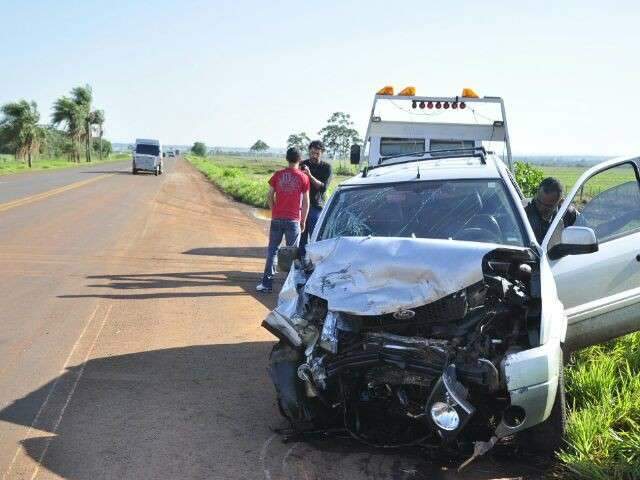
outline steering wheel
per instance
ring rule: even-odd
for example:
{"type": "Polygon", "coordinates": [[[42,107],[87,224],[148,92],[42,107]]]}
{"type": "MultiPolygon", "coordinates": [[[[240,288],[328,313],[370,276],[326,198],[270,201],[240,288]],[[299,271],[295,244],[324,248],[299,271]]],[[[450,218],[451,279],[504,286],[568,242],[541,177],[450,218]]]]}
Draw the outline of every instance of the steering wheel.
{"type": "Polygon", "coordinates": [[[501,243],[503,240],[503,233],[501,228],[499,224],[494,216],[489,214],[478,214],[471,218],[464,226],[462,230],[465,230],[469,228],[478,228],[489,231],[499,240],[494,243],[501,243]]]}
{"type": "Polygon", "coordinates": [[[479,227],[465,227],[460,230],[453,238],[455,240],[461,240],[481,242],[492,243],[501,243],[502,239],[501,235],[497,235],[494,231],[487,229],[479,227]]]}

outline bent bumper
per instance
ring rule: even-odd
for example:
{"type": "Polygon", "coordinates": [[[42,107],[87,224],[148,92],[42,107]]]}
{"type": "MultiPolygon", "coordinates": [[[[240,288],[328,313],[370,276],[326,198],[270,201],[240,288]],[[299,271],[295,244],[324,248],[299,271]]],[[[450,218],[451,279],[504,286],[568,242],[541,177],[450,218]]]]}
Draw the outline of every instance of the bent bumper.
{"type": "Polygon", "coordinates": [[[515,353],[506,355],[501,364],[502,374],[506,381],[512,405],[521,407],[525,412],[525,417],[523,422],[516,426],[509,426],[502,420],[496,430],[496,436],[500,438],[505,437],[543,422],[549,417],[553,406],[557,390],[560,361],[562,353],[559,341],[551,341],[544,345],[515,353]]]}

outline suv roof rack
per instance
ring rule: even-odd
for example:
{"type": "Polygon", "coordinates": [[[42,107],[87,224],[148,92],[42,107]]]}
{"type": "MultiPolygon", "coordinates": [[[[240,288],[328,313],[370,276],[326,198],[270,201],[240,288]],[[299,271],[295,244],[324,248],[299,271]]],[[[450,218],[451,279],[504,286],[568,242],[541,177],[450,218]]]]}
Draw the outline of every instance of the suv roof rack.
{"type": "Polygon", "coordinates": [[[445,149],[441,150],[428,150],[402,154],[392,155],[380,158],[378,164],[373,166],[366,166],[363,170],[363,177],[366,177],[369,170],[388,166],[412,163],[427,160],[438,160],[454,158],[479,158],[482,164],[486,164],[486,155],[488,153],[484,147],[473,147],[471,148],[445,149]],[[404,157],[417,157],[412,159],[385,164],[383,162],[390,159],[401,158],[404,157]]]}
{"type": "Polygon", "coordinates": [[[470,148],[447,149],[437,150],[431,150],[393,155],[381,157],[378,164],[373,166],[365,166],[362,175],[366,177],[368,170],[394,165],[404,164],[427,160],[439,160],[451,158],[479,158],[482,164],[486,164],[486,158],[487,152],[484,147],[474,147],[470,148]],[[404,157],[417,157],[412,159],[385,164],[383,162],[390,159],[401,158],[404,157]]]}

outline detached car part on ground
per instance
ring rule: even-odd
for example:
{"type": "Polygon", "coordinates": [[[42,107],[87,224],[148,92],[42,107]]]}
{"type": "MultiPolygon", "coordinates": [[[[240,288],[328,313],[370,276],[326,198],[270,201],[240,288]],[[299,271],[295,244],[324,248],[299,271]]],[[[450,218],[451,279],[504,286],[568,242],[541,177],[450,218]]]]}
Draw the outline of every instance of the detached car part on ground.
{"type": "MultiPolygon", "coordinates": [[[[262,324],[279,339],[270,356],[270,373],[275,386],[280,410],[297,432],[342,428],[366,444],[382,447],[436,444],[452,447],[473,441],[475,459],[504,437],[525,438],[528,450],[548,453],[560,448],[566,420],[562,365],[568,318],[559,299],[550,262],[599,250],[593,229],[579,225],[562,229],[557,218],[540,247],[526,221],[519,192],[501,161],[494,158],[490,169],[485,158],[478,168],[469,166],[464,180],[446,180],[451,171],[428,171],[427,161],[419,167],[423,177],[415,181],[415,165],[400,165],[353,179],[340,186],[323,213],[307,251],[307,262],[294,261],[275,307],[262,324]]],[[[621,311],[602,314],[612,322],[607,326],[586,322],[574,326],[574,348],[639,329],[638,304],[627,303],[621,311]]],[[[637,160],[626,160],[637,171],[637,160]]],[[[580,186],[579,182],[564,208],[580,186]]]]}

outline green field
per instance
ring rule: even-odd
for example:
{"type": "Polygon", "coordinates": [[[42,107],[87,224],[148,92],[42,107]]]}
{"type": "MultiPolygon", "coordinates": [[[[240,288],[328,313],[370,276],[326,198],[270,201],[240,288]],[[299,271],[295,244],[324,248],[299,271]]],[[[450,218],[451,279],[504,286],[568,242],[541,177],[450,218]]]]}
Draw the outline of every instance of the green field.
{"type": "Polygon", "coordinates": [[[80,167],[90,164],[131,159],[131,153],[114,153],[100,162],[97,157],[90,163],[82,162],[78,163],[72,162],[65,158],[53,158],[55,159],[43,158],[35,159],[32,163],[32,168],[30,169],[25,162],[17,160],[11,155],[0,154],[0,175],[4,175],[25,172],[43,170],[80,167]]]}
{"type": "MultiPolygon", "coordinates": [[[[629,168],[617,167],[611,171],[602,173],[587,182],[585,186],[585,192],[592,196],[603,191],[612,186],[634,179],[633,171],[629,168]]],[[[567,194],[576,182],[579,178],[587,169],[579,167],[542,166],[541,168],[546,176],[552,176],[557,178],[563,185],[567,194]]]]}
{"type": "MultiPolygon", "coordinates": [[[[187,159],[201,170],[215,183],[235,199],[258,207],[267,206],[263,197],[269,189],[266,183],[268,179],[275,171],[286,166],[286,161],[282,158],[255,159],[244,156],[219,155],[211,157],[199,157],[190,154],[187,159]]],[[[541,166],[544,175],[558,178],[568,192],[587,168],[579,167],[541,166]]],[[[334,179],[329,191],[333,191],[338,184],[356,173],[358,169],[348,164],[341,164],[334,167],[334,179]]],[[[620,180],[620,174],[604,174],[589,182],[589,187],[599,191],[603,190],[620,180]]]]}

